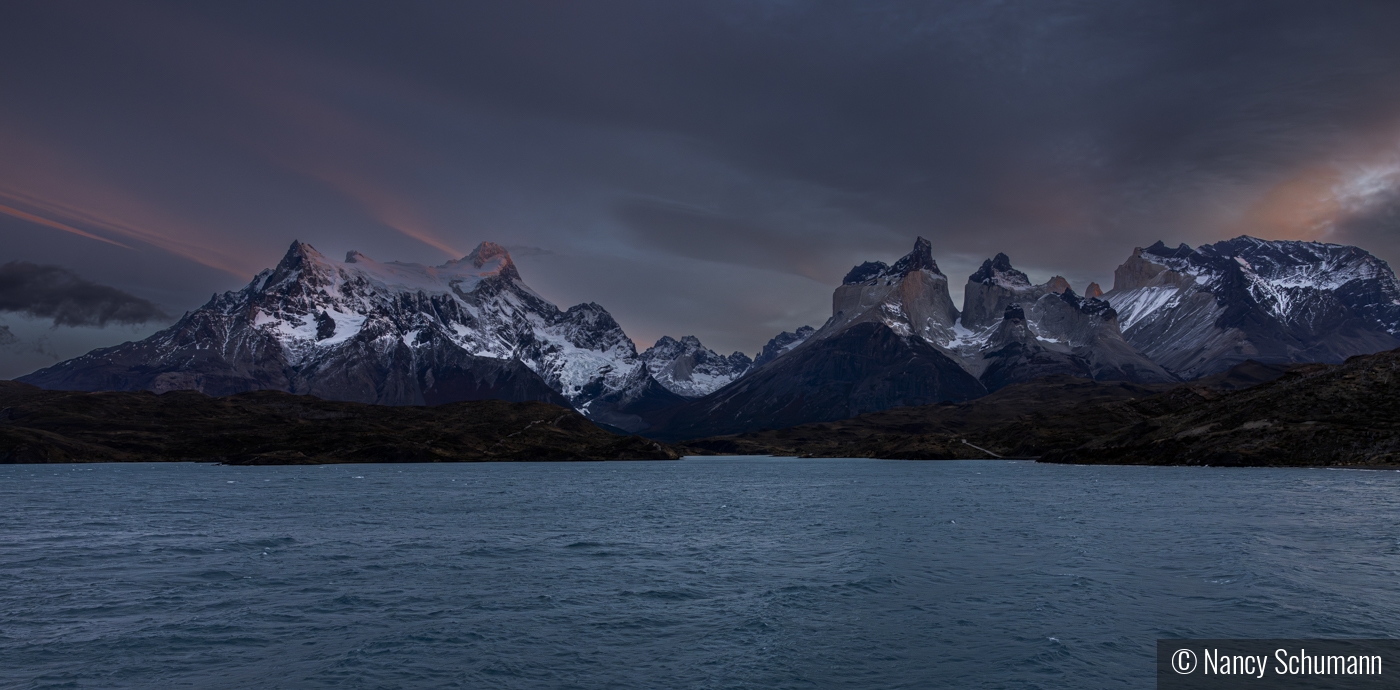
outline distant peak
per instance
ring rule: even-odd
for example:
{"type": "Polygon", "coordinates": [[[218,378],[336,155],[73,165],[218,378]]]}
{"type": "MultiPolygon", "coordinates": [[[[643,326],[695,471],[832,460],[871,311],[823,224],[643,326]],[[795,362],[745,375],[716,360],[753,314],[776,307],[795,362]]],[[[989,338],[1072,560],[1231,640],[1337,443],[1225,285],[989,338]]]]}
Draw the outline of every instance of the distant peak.
{"type": "Polygon", "coordinates": [[[496,243],[487,241],[483,241],[465,258],[480,266],[482,262],[500,257],[504,257],[509,260],[509,253],[504,247],[496,243]]]}
{"type": "Polygon", "coordinates": [[[928,270],[938,275],[942,275],[931,255],[931,245],[928,240],[918,237],[912,250],[891,266],[879,261],[867,261],[853,268],[843,279],[843,284],[856,284],[879,278],[901,278],[915,271],[928,270]]]}
{"type": "Polygon", "coordinates": [[[1004,253],[998,253],[993,258],[985,260],[979,269],[969,277],[969,281],[989,285],[995,282],[1010,283],[1027,286],[1031,284],[1028,276],[1024,273],[1015,269],[1012,265],[1008,256],[1004,253]]]}
{"type": "Polygon", "coordinates": [[[1098,283],[1092,281],[1085,290],[1085,298],[1097,298],[1103,296],[1103,291],[1098,283]]]}
{"type": "Polygon", "coordinates": [[[1167,246],[1163,241],[1160,240],[1148,247],[1136,250],[1133,254],[1138,255],[1145,253],[1164,258],[1184,258],[1190,255],[1194,251],[1191,247],[1184,243],[1180,244],[1174,249],[1167,246]]]}
{"type": "Polygon", "coordinates": [[[918,270],[929,270],[936,274],[941,274],[931,254],[931,243],[921,236],[916,238],[913,249],[907,254],[896,262],[891,268],[891,272],[901,277],[918,270]]]}
{"type": "Polygon", "coordinates": [[[312,255],[316,255],[319,253],[310,245],[295,239],[290,245],[284,257],[312,255]]]}
{"type": "Polygon", "coordinates": [[[308,261],[317,262],[325,258],[309,244],[294,240],[278,265],[278,268],[295,268],[308,261]]]}
{"type": "Polygon", "coordinates": [[[1051,278],[1046,284],[1047,289],[1052,293],[1058,294],[1062,294],[1066,292],[1073,292],[1070,283],[1063,277],[1058,275],[1051,278]]]}
{"type": "Polygon", "coordinates": [[[259,290],[271,285],[279,285],[288,280],[309,281],[314,284],[324,279],[323,275],[330,270],[329,262],[310,245],[299,241],[293,241],[281,260],[268,274],[266,278],[255,278],[254,283],[259,290]]]}
{"type": "Polygon", "coordinates": [[[358,251],[353,250],[346,253],[345,263],[358,263],[369,258],[358,251]]]}
{"type": "Polygon", "coordinates": [[[469,262],[474,268],[490,270],[489,264],[496,264],[494,271],[505,277],[518,280],[520,276],[507,250],[502,246],[493,242],[483,241],[465,257],[460,261],[469,262]]]}

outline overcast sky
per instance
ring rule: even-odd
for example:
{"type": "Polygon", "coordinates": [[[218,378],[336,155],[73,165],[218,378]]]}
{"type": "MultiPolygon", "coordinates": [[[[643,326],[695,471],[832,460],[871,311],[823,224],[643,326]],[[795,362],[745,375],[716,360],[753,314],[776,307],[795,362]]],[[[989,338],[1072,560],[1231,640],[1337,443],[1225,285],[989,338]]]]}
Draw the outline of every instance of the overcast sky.
{"type": "MultiPolygon", "coordinates": [[[[1195,245],[1241,235],[1358,244],[1393,263],[1400,249],[1400,2],[1190,1],[724,2],[334,2],[124,3],[8,0],[0,8],[0,262],[28,261],[27,271],[130,296],[126,314],[180,315],[276,262],[295,238],[336,257],[353,248],[377,259],[441,263],[488,239],[511,247],[526,283],[562,307],[589,300],[605,305],[642,349],[662,335],[696,335],[715,350],[754,352],[776,332],[825,320],[832,290],[856,262],[897,259],[922,234],[959,295],[968,274],[998,250],[1038,281],[1062,273],[1080,292],[1090,279],[1110,287],[1113,270],[1133,249],[1158,240],[1195,245]]],[[[23,308],[0,312],[0,377],[16,376],[85,350],[150,334],[174,317],[62,323],[51,313],[23,308]]]]}

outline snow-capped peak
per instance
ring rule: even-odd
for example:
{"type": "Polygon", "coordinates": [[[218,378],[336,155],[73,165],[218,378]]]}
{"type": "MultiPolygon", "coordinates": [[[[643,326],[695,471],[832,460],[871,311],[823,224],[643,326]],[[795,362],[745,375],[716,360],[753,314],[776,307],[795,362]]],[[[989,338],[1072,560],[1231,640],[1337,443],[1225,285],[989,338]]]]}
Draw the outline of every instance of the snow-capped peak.
{"type": "Polygon", "coordinates": [[[737,351],[726,357],[706,348],[696,336],[684,336],[679,341],[669,336],[663,336],[651,347],[639,355],[649,371],[662,386],[674,393],[689,398],[701,397],[715,391],[747,373],[754,363],[746,354],[737,351]]]}
{"type": "MultiPolygon", "coordinates": [[[[239,374],[223,378],[233,390],[273,386],[340,399],[408,404],[467,399],[482,394],[482,386],[517,386],[504,394],[538,398],[529,387],[549,389],[591,415],[612,415],[618,407],[607,400],[630,400],[655,388],[648,379],[637,384],[636,371],[648,378],[631,340],[604,308],[590,302],[562,310],[525,286],[508,252],[497,243],[483,242],[465,257],[436,266],[394,261],[380,262],[352,250],[342,262],[329,259],[304,242],[294,242],[275,268],[261,272],[244,290],[221,294],[171,328],[132,346],[151,350],[161,365],[177,368],[170,375],[190,374],[189,352],[196,352],[239,374]],[[522,382],[520,371],[534,372],[536,383],[522,382]],[[496,375],[516,377],[510,385],[496,375]]],[[[624,413],[608,423],[633,419],[624,413]]]]}
{"type": "Polygon", "coordinates": [[[293,252],[300,246],[309,258],[318,264],[343,271],[348,279],[358,277],[385,290],[398,291],[424,292],[428,294],[450,294],[454,291],[464,293],[472,291],[483,280],[495,277],[519,282],[520,276],[507,251],[495,243],[483,242],[466,257],[435,266],[395,261],[381,263],[357,251],[348,252],[344,262],[336,266],[309,246],[301,243],[294,243],[293,252]]]}
{"type": "Polygon", "coordinates": [[[1400,334],[1400,285],[1386,262],[1356,247],[1318,242],[1271,240],[1242,236],[1193,249],[1184,243],[1173,249],[1161,242],[1138,250],[1115,273],[1115,288],[1105,295],[1120,315],[1120,324],[1129,340],[1160,363],[1187,377],[1214,372],[1248,357],[1296,362],[1305,356],[1324,361],[1385,348],[1400,334]]]}

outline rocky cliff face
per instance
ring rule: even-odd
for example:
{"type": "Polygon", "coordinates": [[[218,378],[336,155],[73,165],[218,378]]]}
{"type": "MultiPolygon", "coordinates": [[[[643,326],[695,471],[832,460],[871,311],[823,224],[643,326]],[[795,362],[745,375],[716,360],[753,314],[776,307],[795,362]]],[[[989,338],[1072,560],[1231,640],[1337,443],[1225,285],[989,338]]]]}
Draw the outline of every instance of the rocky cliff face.
{"type": "Polygon", "coordinates": [[[505,249],[485,242],[465,258],[434,267],[396,262],[380,263],[352,251],[342,263],[328,259],[307,245],[296,241],[276,267],[262,272],[243,290],[221,294],[171,327],[141,341],[95,351],[20,379],[45,388],[77,390],[196,390],[215,395],[266,389],[313,395],[326,399],[394,405],[417,405],[492,398],[567,403],[608,424],[631,418],[628,405],[645,405],[665,389],[654,384],[633,344],[603,307],[589,303],[561,310],[526,286],[505,249]]]}
{"type": "Polygon", "coordinates": [[[1014,269],[1008,256],[1000,253],[987,261],[969,278],[964,291],[964,306],[955,338],[940,344],[958,357],[961,364],[990,390],[1043,376],[1061,374],[1098,380],[1155,383],[1173,381],[1174,377],[1124,341],[1118,326],[1116,313],[1105,300],[1078,297],[1064,278],[1056,275],[1044,284],[1033,284],[1025,273],[1014,269]]]}
{"type": "Polygon", "coordinates": [[[891,265],[870,261],[853,268],[833,294],[833,315],[820,329],[805,335],[780,336],[771,341],[751,373],[712,394],[670,412],[646,433],[662,438],[688,438],[835,419],[896,406],[966,399],[985,394],[985,388],[941,347],[933,343],[952,340],[958,315],[947,290],[948,282],[931,256],[931,244],[919,237],[912,251],[891,265]]]}
{"type": "Polygon", "coordinates": [[[849,272],[833,295],[833,316],[812,338],[820,339],[860,323],[882,323],[902,336],[917,336],[929,342],[946,342],[955,336],[953,330],[959,315],[949,294],[947,277],[941,272],[931,255],[931,244],[920,236],[911,252],[889,266],[881,262],[866,262],[849,272]]]}
{"type": "Polygon", "coordinates": [[[1339,362],[1352,355],[1371,353],[1400,346],[1400,286],[1387,263],[1356,247],[1314,242],[1270,241],[1242,237],[1193,249],[1185,244],[1171,249],[1161,242],[1138,250],[1116,271],[1114,288],[1104,296],[1118,312],[1127,341],[1169,370],[1187,379],[1222,371],[1247,359],[1269,362],[1339,362]]]}
{"type": "Polygon", "coordinates": [[[801,338],[796,334],[771,341],[770,349],[786,353],[769,360],[761,354],[751,373],[710,395],[671,412],[651,432],[662,438],[687,438],[700,435],[739,433],[761,428],[837,419],[890,407],[966,400],[1013,383],[1056,374],[1108,381],[1163,383],[1176,379],[1126,342],[1118,328],[1116,311],[1104,300],[1079,298],[1061,276],[1036,286],[1002,254],[988,260],[968,280],[962,312],[953,306],[946,277],[939,269],[927,241],[920,237],[911,251],[892,265],[868,261],[852,269],[834,293],[832,317],[819,329],[801,338]]]}
{"type": "Polygon", "coordinates": [[[1053,375],[1141,385],[1162,385],[1226,370],[1251,358],[1267,363],[1331,361],[1400,346],[1400,290],[1388,265],[1357,247],[1239,238],[1198,249],[1157,245],[1138,251],[1116,271],[1114,289],[1106,294],[1092,284],[1081,298],[1062,277],[1036,285],[1002,253],[986,261],[968,280],[961,312],[949,300],[947,278],[938,268],[928,243],[920,238],[911,252],[892,265],[868,261],[852,269],[834,293],[832,319],[775,360],[759,361],[750,375],[685,407],[656,430],[672,439],[831,420],[888,407],[967,399],[1016,383],[1053,375]]]}

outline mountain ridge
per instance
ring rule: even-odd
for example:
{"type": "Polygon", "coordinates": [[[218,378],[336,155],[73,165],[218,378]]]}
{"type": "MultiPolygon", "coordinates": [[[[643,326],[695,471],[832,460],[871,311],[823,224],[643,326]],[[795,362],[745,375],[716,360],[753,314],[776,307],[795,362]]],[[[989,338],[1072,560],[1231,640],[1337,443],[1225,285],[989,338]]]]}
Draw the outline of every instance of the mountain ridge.
{"type": "Polygon", "coordinates": [[[820,326],[777,334],[753,359],[741,352],[720,356],[693,336],[663,337],[641,353],[604,306],[588,301],[562,310],[528,287],[505,247],[484,241],[466,256],[435,266],[372,259],[353,250],[339,263],[296,241],[276,265],[257,274],[244,289],[219,294],[169,327],[143,340],[97,350],[17,379],[54,389],[166,391],[192,389],[220,396],[254,390],[280,390],[322,398],[394,405],[434,405],[487,398],[571,406],[600,424],[671,440],[838,419],[896,406],[965,401],[1032,379],[1055,375],[1147,385],[1171,384],[1219,372],[1250,358],[1268,364],[1308,361],[1330,362],[1400,346],[1400,286],[1388,264],[1359,248],[1315,242],[1269,241],[1243,236],[1197,248],[1160,242],[1135,250],[1116,270],[1112,290],[1088,284],[1082,296],[1060,275],[1037,285],[1000,251],[968,276],[959,310],[926,238],[892,263],[865,261],[853,267],[833,290],[831,316],[820,326]]]}

